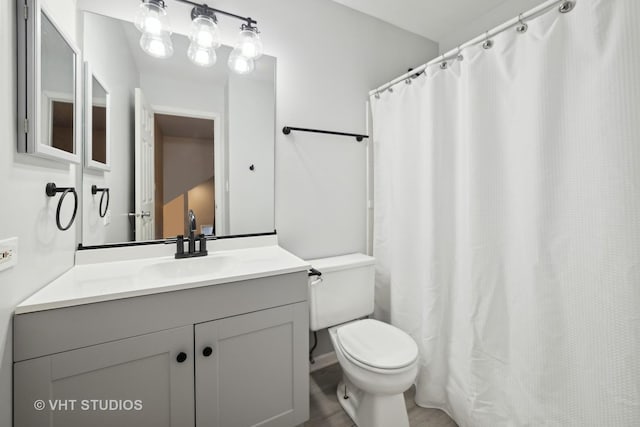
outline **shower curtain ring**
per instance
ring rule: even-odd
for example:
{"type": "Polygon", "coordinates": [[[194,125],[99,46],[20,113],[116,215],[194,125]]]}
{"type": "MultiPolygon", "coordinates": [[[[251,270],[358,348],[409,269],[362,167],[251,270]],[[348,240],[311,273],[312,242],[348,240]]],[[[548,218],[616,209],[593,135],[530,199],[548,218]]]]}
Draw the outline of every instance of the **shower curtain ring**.
{"type": "Polygon", "coordinates": [[[486,50],[490,49],[493,47],[494,43],[489,37],[489,31],[486,32],[486,37],[485,41],[482,45],[482,47],[486,50]]]}
{"type": "Polygon", "coordinates": [[[457,51],[457,60],[459,61],[463,61],[464,59],[464,57],[461,52],[461,46],[458,46],[457,51]]]}
{"type": "Polygon", "coordinates": [[[442,58],[442,62],[440,64],[440,68],[444,70],[447,69],[448,65],[444,55],[443,53],[442,58]]]}
{"type": "Polygon", "coordinates": [[[519,24],[516,28],[516,31],[519,33],[526,33],[528,29],[528,24],[527,24],[523,21],[522,16],[523,14],[521,13],[518,18],[519,24]]]}
{"type": "Polygon", "coordinates": [[[575,6],[575,1],[574,1],[569,0],[562,3],[559,8],[559,12],[562,13],[567,13],[573,10],[575,6]]]}
{"type": "Polygon", "coordinates": [[[380,99],[380,94],[379,92],[375,92],[374,98],[375,97],[376,99],[380,99]]]}

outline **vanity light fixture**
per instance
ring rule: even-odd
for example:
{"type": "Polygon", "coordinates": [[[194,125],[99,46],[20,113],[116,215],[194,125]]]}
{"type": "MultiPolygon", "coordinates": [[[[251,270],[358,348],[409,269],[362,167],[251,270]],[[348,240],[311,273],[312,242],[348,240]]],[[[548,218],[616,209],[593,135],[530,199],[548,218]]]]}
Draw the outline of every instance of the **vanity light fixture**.
{"type": "Polygon", "coordinates": [[[140,40],[140,46],[148,55],[158,58],[168,58],[172,56],[173,52],[173,47],[170,36],[169,24],[164,0],[143,0],[135,20],[135,25],[142,33],[140,40]]]}
{"type": "Polygon", "coordinates": [[[217,18],[214,11],[205,5],[194,7],[191,12],[192,26],[190,37],[191,42],[188,49],[188,57],[194,64],[205,67],[209,67],[215,64],[217,59],[216,50],[221,45],[219,32],[217,24],[217,18]]]}
{"type": "Polygon", "coordinates": [[[255,63],[253,59],[243,56],[238,50],[234,49],[230,54],[228,60],[228,65],[231,70],[240,75],[250,74],[255,68],[255,63]]]}
{"type": "MultiPolygon", "coordinates": [[[[256,26],[257,22],[251,18],[241,16],[187,0],[175,0],[194,6],[191,12],[192,27],[190,34],[190,44],[186,55],[194,64],[205,67],[213,66],[217,60],[216,50],[221,44],[216,13],[243,21],[237,44],[229,56],[227,63],[230,69],[238,74],[249,74],[255,69],[255,61],[263,55],[263,45],[256,26]]],[[[173,46],[171,42],[169,25],[167,16],[165,0],[141,0],[140,10],[136,18],[136,26],[142,33],[139,46],[148,54],[158,58],[169,58],[173,53],[173,46]]]]}
{"type": "Polygon", "coordinates": [[[260,58],[263,52],[263,46],[257,28],[248,23],[241,26],[241,30],[238,41],[230,55],[228,61],[228,66],[236,73],[241,75],[251,73],[255,67],[254,61],[260,58]]]}
{"type": "Polygon", "coordinates": [[[239,55],[243,56],[249,59],[256,60],[262,56],[263,52],[263,45],[259,35],[258,28],[251,25],[251,22],[246,24],[242,24],[238,42],[233,50],[237,50],[239,55]]]}

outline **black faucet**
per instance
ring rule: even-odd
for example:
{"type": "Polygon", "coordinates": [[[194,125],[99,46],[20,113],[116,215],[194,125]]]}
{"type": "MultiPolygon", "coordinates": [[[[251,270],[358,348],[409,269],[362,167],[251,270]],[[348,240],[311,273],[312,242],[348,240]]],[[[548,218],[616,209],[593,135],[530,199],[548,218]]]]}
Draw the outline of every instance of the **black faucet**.
{"type": "Polygon", "coordinates": [[[188,211],[189,237],[189,254],[195,253],[195,234],[194,234],[196,230],[196,218],[194,213],[191,209],[188,211]]]}
{"type": "Polygon", "coordinates": [[[177,246],[175,256],[176,259],[205,256],[209,253],[206,248],[206,238],[204,234],[200,234],[197,238],[199,242],[199,248],[196,252],[196,238],[195,234],[196,228],[196,218],[193,210],[189,210],[188,214],[189,234],[187,238],[188,242],[188,252],[184,253],[184,243],[185,237],[182,235],[177,236],[176,241],[177,246]]]}

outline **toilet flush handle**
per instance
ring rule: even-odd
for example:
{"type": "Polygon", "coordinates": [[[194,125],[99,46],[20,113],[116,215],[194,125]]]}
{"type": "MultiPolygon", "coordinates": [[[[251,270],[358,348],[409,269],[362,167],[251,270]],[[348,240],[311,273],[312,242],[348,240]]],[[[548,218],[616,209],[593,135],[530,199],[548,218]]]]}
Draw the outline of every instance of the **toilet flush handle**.
{"type": "Polygon", "coordinates": [[[308,277],[310,277],[314,276],[318,278],[311,282],[311,286],[316,285],[322,282],[323,281],[322,274],[320,271],[314,268],[311,268],[308,273],[308,277]]]}

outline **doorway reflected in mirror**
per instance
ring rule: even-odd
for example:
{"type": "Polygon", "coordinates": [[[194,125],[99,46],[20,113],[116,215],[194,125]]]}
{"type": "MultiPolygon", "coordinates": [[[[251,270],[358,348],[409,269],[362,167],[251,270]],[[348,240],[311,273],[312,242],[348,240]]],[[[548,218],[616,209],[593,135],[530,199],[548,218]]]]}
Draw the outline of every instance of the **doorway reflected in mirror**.
{"type": "Polygon", "coordinates": [[[210,235],[215,234],[215,192],[214,147],[215,142],[214,127],[214,120],[158,113],[154,115],[155,167],[155,195],[156,239],[171,238],[177,235],[188,235],[187,212],[193,211],[197,219],[197,232],[210,235]],[[184,173],[186,167],[190,168],[190,173],[184,173]]]}

